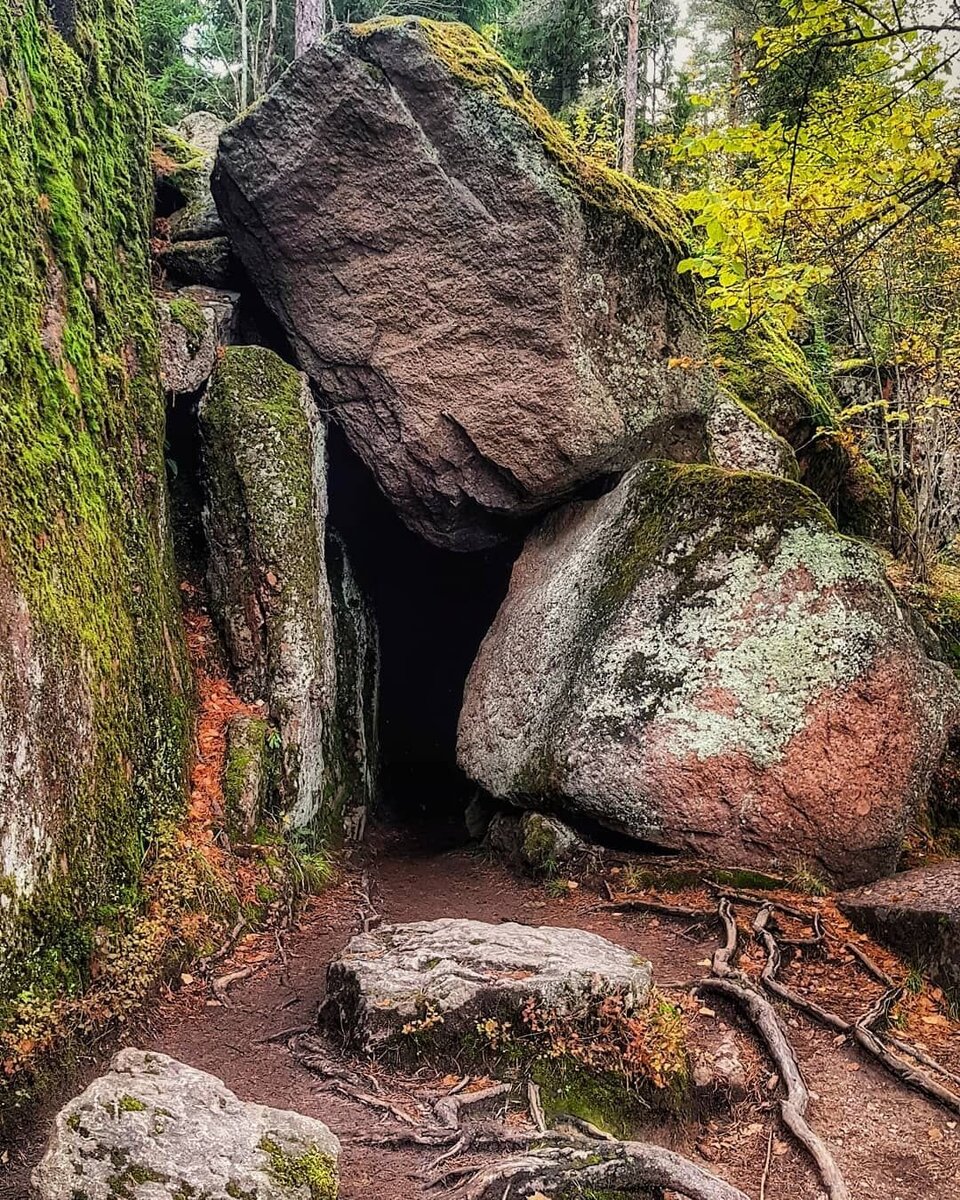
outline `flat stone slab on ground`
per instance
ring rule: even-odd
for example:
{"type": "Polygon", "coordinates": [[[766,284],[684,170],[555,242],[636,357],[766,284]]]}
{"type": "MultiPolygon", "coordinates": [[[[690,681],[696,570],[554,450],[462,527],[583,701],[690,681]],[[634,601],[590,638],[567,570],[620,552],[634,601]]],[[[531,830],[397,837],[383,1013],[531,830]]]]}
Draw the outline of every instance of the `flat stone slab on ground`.
{"type": "Polygon", "coordinates": [[[638,1007],[648,995],[653,977],[650,963],[596,934],[577,929],[529,926],[515,923],[491,924],[467,919],[444,919],[391,926],[355,936],[328,969],[328,997],[321,1015],[351,1049],[372,1053],[407,1033],[429,1030],[435,1044],[446,1035],[459,1041],[463,1033],[473,1032],[478,1021],[520,1016],[528,999],[561,1012],[571,1010],[593,993],[617,991],[638,1007]]]}
{"type": "Polygon", "coordinates": [[[842,893],[838,898],[839,908],[854,924],[888,947],[924,969],[956,1002],[960,1002],[960,860],[952,860],[900,873],[861,888],[842,893]]]}
{"type": "Polygon", "coordinates": [[[109,1070],[59,1112],[43,1159],[32,1175],[33,1194],[39,1200],[106,1200],[181,1200],[185,1197],[202,1197],[206,1200],[337,1200],[339,1143],[323,1123],[300,1114],[240,1101],[219,1079],[161,1054],[126,1048],[114,1056],[109,1070]]]}

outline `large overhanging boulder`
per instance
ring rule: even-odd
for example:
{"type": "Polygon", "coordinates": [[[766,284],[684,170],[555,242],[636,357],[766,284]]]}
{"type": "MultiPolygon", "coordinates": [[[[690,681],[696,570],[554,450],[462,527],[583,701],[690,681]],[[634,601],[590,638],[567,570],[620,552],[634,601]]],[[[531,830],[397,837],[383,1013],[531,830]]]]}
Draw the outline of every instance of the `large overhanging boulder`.
{"type": "Polygon", "coordinates": [[[718,862],[788,867],[800,860],[842,882],[863,882],[894,869],[904,833],[958,711],[958,688],[948,669],[927,659],[885,580],[879,556],[864,544],[838,535],[829,515],[811,492],[784,479],[707,467],[645,462],[599,501],[573,504],[550,516],[529,540],[515,566],[508,594],[468,676],[459,729],[459,760],[466,773],[499,798],[576,812],[640,839],[702,852],[718,862]]]}
{"type": "Polygon", "coordinates": [[[234,246],[350,440],[410,527],[441,546],[464,550],[494,543],[518,517],[547,509],[591,480],[654,453],[689,461],[705,454],[704,422],[714,396],[700,316],[691,278],[676,275],[684,248],[682,220],[663,194],[580,157],[566,133],[535,100],[520,77],[476,33],[461,25],[390,19],[344,30],[300,58],[270,94],[222,135],[212,188],[234,246]]]}

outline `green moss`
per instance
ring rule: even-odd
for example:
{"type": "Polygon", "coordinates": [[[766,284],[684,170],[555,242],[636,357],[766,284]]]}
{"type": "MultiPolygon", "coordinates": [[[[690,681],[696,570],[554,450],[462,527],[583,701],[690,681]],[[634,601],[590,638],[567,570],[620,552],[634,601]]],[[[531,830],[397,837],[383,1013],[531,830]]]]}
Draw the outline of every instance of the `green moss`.
{"type": "Polygon", "coordinates": [[[189,686],[165,523],[164,420],[147,252],[152,193],[147,157],[148,109],[133,0],[79,0],[75,36],[68,45],[55,30],[45,4],[27,0],[0,13],[0,307],[0,598],[19,614],[20,635],[0,645],[0,689],[10,698],[27,737],[29,768],[14,786],[20,812],[45,832],[25,874],[38,880],[0,913],[0,1031],[26,996],[34,1006],[82,988],[100,917],[138,905],[140,877],[158,822],[181,811],[189,721],[189,686]]]}
{"type": "Polygon", "coordinates": [[[753,472],[725,471],[716,467],[655,462],[646,465],[635,477],[623,521],[624,536],[616,540],[597,574],[603,581],[594,598],[597,619],[607,619],[633,593],[641,579],[655,563],[669,555],[671,570],[682,578],[674,593],[679,602],[704,583],[698,579],[698,565],[715,557],[749,549],[766,562],[776,552],[785,530],[809,523],[832,530],[835,524],[820,500],[809,490],[788,480],[753,472]]]}
{"type": "Polygon", "coordinates": [[[118,1102],[118,1107],[121,1112],[136,1112],[145,1111],[147,1106],[140,1100],[135,1097],[128,1095],[122,1095],[118,1102]]]}
{"type": "Polygon", "coordinates": [[[623,214],[662,239],[680,258],[688,253],[685,218],[664,192],[613,170],[578,150],[568,130],[538,102],[521,74],[506,62],[482,36],[465,24],[406,17],[383,17],[352,27],[353,35],[362,42],[386,29],[403,28],[415,36],[421,36],[454,77],[470,88],[477,89],[517,116],[535,131],[564,181],[575,190],[586,203],[604,211],[623,214]]]}
{"type": "Polygon", "coordinates": [[[199,305],[189,297],[177,296],[169,301],[167,306],[171,319],[185,330],[187,334],[187,347],[191,355],[196,354],[203,342],[208,330],[207,322],[199,305]]]}
{"type": "Polygon", "coordinates": [[[285,1151],[272,1139],[264,1138],[260,1143],[260,1148],[269,1158],[269,1172],[280,1185],[293,1191],[303,1188],[308,1189],[310,1200],[337,1200],[339,1178],[335,1161],[317,1147],[311,1147],[303,1155],[294,1155],[285,1151]]]}
{"type": "Polygon", "coordinates": [[[801,349],[782,326],[770,320],[761,320],[738,334],[718,327],[713,333],[713,346],[718,356],[717,364],[729,387],[758,417],[793,444],[806,439],[818,428],[836,428],[836,412],[832,397],[825,396],[817,387],[808,363],[801,349]]]}

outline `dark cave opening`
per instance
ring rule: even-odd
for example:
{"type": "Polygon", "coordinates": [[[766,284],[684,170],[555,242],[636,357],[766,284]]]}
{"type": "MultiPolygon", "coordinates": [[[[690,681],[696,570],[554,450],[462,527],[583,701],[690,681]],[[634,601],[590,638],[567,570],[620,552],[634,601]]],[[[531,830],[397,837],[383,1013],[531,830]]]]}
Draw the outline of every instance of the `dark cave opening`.
{"type": "Polygon", "coordinates": [[[331,522],[343,537],[356,575],[372,606],[379,628],[381,655],[380,706],[381,794],[386,815],[405,826],[439,833],[443,827],[461,826],[463,809],[477,790],[456,766],[456,731],[465,680],[478,648],[507,591],[512,564],[520,549],[520,537],[487,551],[460,553],[438,549],[405,527],[363,463],[351,450],[342,431],[331,421],[329,439],[331,522]]]}
{"type": "Polygon", "coordinates": [[[170,518],[174,555],[179,577],[195,584],[203,579],[207,563],[207,544],[202,522],[204,498],[202,478],[202,461],[198,411],[202,390],[192,393],[168,394],[164,450],[170,498],[170,518]]]}

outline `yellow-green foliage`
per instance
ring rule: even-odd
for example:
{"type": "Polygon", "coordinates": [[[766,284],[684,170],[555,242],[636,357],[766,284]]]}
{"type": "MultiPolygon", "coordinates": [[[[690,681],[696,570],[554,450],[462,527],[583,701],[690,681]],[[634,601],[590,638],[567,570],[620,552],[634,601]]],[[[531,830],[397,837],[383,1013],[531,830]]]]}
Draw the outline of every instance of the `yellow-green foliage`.
{"type": "MultiPolygon", "coordinates": [[[[68,44],[55,29],[44,0],[25,0],[0,11],[0,598],[13,593],[27,610],[33,655],[42,665],[40,713],[28,726],[29,750],[43,778],[12,798],[27,813],[42,806],[49,840],[37,870],[42,883],[26,898],[16,893],[0,918],[0,1030],[20,993],[54,994],[82,987],[97,926],[109,926],[118,908],[137,903],[140,872],[158,820],[180,808],[188,721],[187,679],[165,522],[164,423],[147,255],[151,194],[147,156],[148,112],[133,0],[79,0],[74,34],[68,44]]],[[[21,678],[6,630],[0,637],[0,678],[21,678]]]]}
{"type": "Polygon", "coordinates": [[[458,80],[485,93],[505,108],[513,112],[535,130],[564,180],[588,203],[602,209],[622,213],[658,235],[680,256],[688,252],[684,217],[664,192],[624,175],[578,149],[568,129],[549,114],[536,99],[522,75],[505,61],[481,35],[466,25],[419,18],[382,17],[353,27],[353,34],[362,41],[387,28],[403,27],[423,36],[431,50],[458,80]]]}

